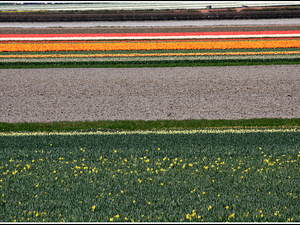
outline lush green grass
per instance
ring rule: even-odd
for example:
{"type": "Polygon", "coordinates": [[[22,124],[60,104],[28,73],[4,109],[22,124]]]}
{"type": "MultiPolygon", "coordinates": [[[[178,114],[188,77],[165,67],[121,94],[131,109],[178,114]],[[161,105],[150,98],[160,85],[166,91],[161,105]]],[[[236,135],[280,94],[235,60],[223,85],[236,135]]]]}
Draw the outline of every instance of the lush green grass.
{"type": "Polygon", "coordinates": [[[152,222],[161,221],[176,222],[185,221],[226,222],[283,222],[287,221],[300,222],[300,172],[300,152],[299,148],[300,137],[299,132],[219,133],[174,134],[156,134],[90,135],[73,135],[69,136],[55,135],[31,136],[0,136],[1,153],[0,158],[0,191],[0,222],[14,221],[25,222],[40,221],[53,222],[66,221],[81,222],[131,221],[152,222]]]}
{"type": "Polygon", "coordinates": [[[22,62],[6,62],[0,62],[0,69],[9,69],[32,68],[128,68],[151,67],[180,67],[203,66],[238,66],[261,65],[275,65],[296,64],[300,64],[300,58],[288,59],[268,59],[234,60],[184,60],[160,61],[150,61],[146,62],[142,61],[120,62],[116,61],[98,62],[94,61],[86,62],[53,62],[55,63],[47,62],[40,63],[22,62]]]}
{"type": "Polygon", "coordinates": [[[79,130],[102,129],[106,129],[115,130],[117,129],[133,131],[134,130],[177,129],[195,129],[206,128],[239,127],[300,127],[300,118],[294,119],[263,118],[261,119],[254,119],[232,120],[167,120],[145,121],[140,120],[134,121],[123,120],[117,121],[94,121],[62,122],[34,123],[0,123],[0,132],[21,131],[70,131],[79,130]]]}

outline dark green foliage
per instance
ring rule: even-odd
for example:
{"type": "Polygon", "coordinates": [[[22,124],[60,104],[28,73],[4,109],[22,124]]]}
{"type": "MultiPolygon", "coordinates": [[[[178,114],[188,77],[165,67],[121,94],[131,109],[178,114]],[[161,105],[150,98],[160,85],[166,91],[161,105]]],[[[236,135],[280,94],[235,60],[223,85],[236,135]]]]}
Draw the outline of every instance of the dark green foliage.
{"type": "Polygon", "coordinates": [[[14,62],[16,63],[8,62],[0,62],[0,69],[9,69],[32,68],[127,68],[150,67],[180,67],[203,66],[238,66],[261,65],[275,65],[296,64],[300,64],[300,58],[286,59],[282,59],[265,59],[229,60],[184,60],[158,61],[150,61],[146,62],[142,61],[120,62],[116,61],[104,62],[88,61],[90,62],[57,62],[53,63],[49,62],[38,63],[22,62],[14,62]]]}
{"type": "Polygon", "coordinates": [[[81,135],[64,136],[60,135],[26,136],[1,136],[0,172],[1,172],[0,220],[26,222],[38,221],[53,222],[68,221],[79,222],[106,222],[111,220],[119,222],[133,221],[150,222],[178,222],[183,221],[202,222],[284,222],[289,221],[300,222],[299,188],[300,182],[299,168],[300,152],[299,148],[300,140],[299,132],[285,132],[228,133],[166,134],[81,135]]]}

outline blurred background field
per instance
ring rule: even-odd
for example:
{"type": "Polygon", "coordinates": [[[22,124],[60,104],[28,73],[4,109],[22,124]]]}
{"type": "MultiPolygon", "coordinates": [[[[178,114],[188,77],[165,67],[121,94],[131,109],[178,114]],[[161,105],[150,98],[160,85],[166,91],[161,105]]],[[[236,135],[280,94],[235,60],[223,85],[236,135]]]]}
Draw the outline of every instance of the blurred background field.
{"type": "Polygon", "coordinates": [[[160,1],[25,1],[2,1],[0,5],[0,11],[27,10],[61,10],[65,11],[70,10],[158,10],[181,9],[206,9],[208,5],[214,8],[233,8],[245,6],[252,7],[275,6],[300,6],[300,1],[176,1],[172,2],[160,1]]]}

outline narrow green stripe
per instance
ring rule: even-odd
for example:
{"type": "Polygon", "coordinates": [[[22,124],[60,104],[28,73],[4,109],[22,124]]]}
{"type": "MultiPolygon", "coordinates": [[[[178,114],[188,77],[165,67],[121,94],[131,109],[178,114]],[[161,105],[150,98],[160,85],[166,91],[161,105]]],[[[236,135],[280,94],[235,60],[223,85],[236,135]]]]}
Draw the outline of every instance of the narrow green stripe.
{"type": "Polygon", "coordinates": [[[0,123],[0,132],[25,131],[95,131],[102,130],[100,131],[111,130],[123,130],[132,131],[141,130],[184,129],[192,129],[215,128],[263,128],[261,127],[270,128],[283,128],[296,127],[300,128],[300,118],[290,119],[286,119],[266,118],[264,119],[254,119],[232,120],[167,120],[145,121],[140,120],[138,121],[127,120],[111,121],[94,121],[80,122],[82,121],[74,122],[59,122],[37,123],[0,123]]]}

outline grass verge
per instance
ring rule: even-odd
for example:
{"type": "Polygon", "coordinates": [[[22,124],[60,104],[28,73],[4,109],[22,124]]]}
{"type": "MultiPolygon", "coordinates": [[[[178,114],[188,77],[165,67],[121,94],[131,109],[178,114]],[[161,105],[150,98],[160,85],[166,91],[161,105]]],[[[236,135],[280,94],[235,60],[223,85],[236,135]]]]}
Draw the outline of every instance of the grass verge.
{"type": "Polygon", "coordinates": [[[174,129],[190,129],[213,128],[238,127],[250,128],[253,127],[300,127],[300,118],[296,119],[287,119],[271,118],[267,119],[263,118],[262,119],[228,120],[167,120],[145,121],[139,121],[141,120],[133,121],[124,120],[116,121],[92,121],[64,122],[59,122],[37,123],[0,123],[0,132],[25,131],[70,131],[81,130],[102,129],[117,130],[117,129],[130,131],[137,130],[151,130],[174,129]]]}
{"type": "Polygon", "coordinates": [[[22,62],[17,62],[13,63],[11,62],[7,63],[3,62],[0,62],[0,69],[15,69],[38,68],[130,68],[153,67],[185,67],[208,66],[238,66],[261,65],[279,65],[296,64],[300,64],[300,58],[294,58],[292,59],[262,59],[240,60],[200,60],[194,61],[190,60],[156,61],[150,61],[146,62],[142,61],[120,62],[116,61],[102,62],[53,62],[55,63],[47,62],[42,63],[22,62]]]}

